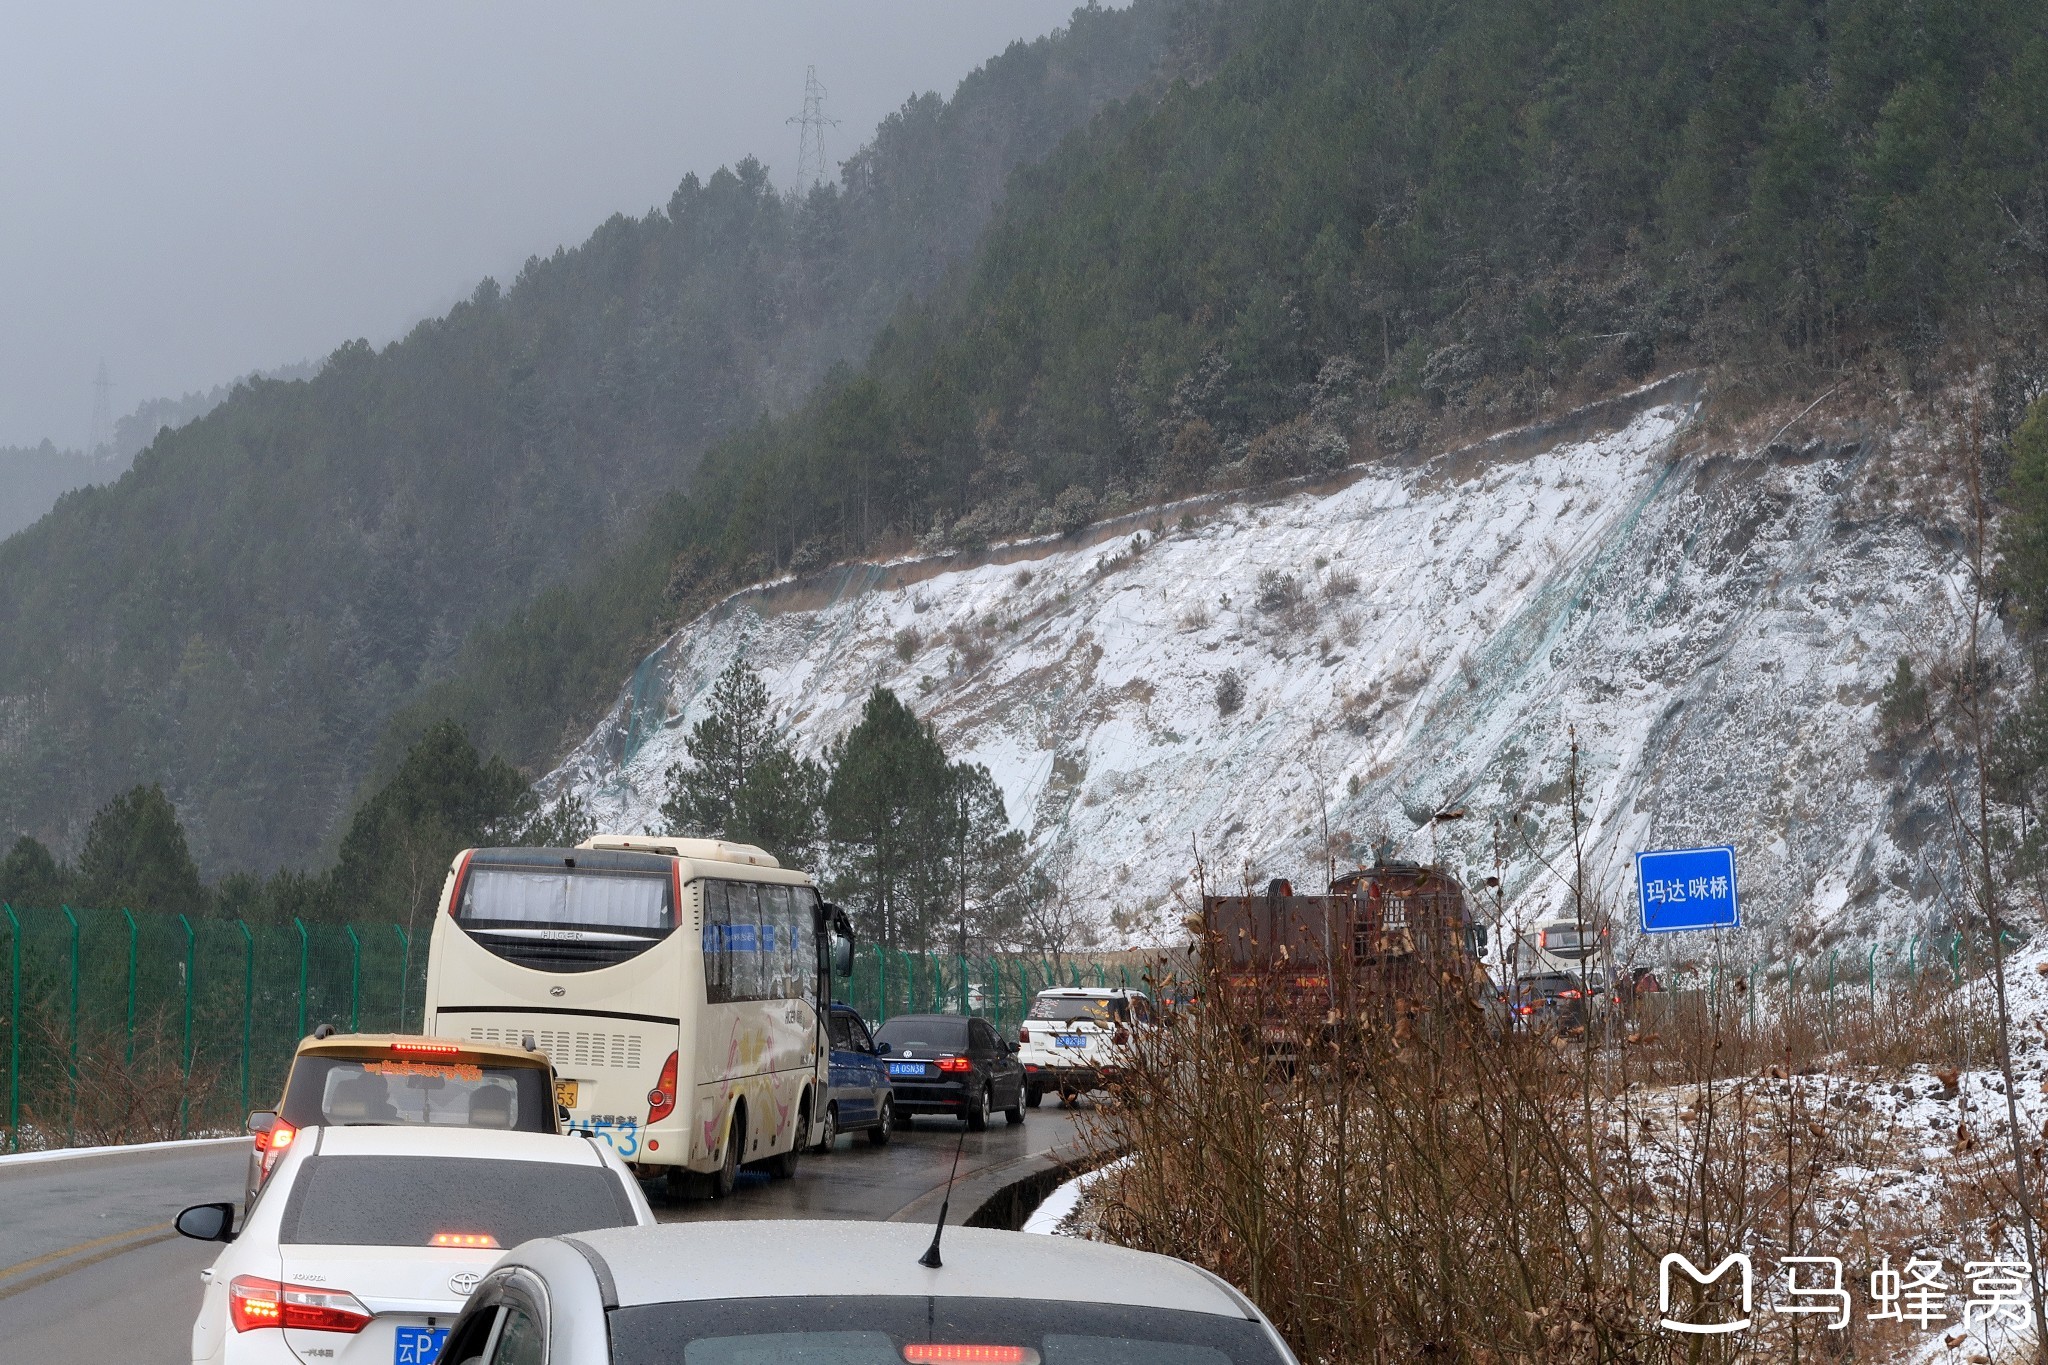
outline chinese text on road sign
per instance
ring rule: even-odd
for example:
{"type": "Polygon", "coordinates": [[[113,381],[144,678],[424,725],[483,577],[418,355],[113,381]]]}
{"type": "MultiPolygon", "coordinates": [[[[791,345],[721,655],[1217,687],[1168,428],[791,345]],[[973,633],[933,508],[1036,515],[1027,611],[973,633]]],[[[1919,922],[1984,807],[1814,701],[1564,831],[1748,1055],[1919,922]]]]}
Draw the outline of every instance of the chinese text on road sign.
{"type": "Polygon", "coordinates": [[[1647,933],[1739,926],[1733,848],[1723,847],[1645,852],[1636,854],[1643,931],[1647,933]]]}

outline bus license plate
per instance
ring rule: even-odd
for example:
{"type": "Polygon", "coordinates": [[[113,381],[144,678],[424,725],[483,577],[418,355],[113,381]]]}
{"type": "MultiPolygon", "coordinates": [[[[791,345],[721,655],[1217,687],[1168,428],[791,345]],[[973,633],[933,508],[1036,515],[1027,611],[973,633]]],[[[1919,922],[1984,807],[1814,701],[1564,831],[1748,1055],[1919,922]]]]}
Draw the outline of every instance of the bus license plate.
{"type": "Polygon", "coordinates": [[[922,1076],[926,1074],[926,1064],[916,1062],[891,1062],[888,1066],[889,1074],[893,1076],[922,1076]]]}
{"type": "Polygon", "coordinates": [[[1055,1036],[1055,1044],[1060,1047],[1074,1049],[1085,1048],[1087,1044],[1086,1036],[1080,1034],[1060,1034],[1055,1036]]]}
{"type": "Polygon", "coordinates": [[[576,1108],[579,1090],[578,1081],[558,1079],[555,1084],[555,1097],[557,1105],[572,1109],[576,1108]]]}
{"type": "Polygon", "coordinates": [[[449,1328],[430,1329],[423,1327],[401,1325],[396,1328],[393,1365],[434,1365],[449,1334],[449,1328]]]}

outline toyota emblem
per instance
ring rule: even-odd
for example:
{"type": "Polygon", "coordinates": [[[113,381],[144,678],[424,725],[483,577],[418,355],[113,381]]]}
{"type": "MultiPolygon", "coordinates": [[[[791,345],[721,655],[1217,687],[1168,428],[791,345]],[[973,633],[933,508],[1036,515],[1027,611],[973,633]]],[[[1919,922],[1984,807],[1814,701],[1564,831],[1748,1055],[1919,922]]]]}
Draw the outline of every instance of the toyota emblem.
{"type": "Polygon", "coordinates": [[[563,986],[558,985],[550,987],[550,996],[559,998],[565,996],[567,989],[563,986]]]}
{"type": "Polygon", "coordinates": [[[468,1296],[474,1289],[481,1278],[479,1274],[472,1272],[461,1272],[451,1277],[448,1283],[449,1290],[460,1296],[468,1296]]]}

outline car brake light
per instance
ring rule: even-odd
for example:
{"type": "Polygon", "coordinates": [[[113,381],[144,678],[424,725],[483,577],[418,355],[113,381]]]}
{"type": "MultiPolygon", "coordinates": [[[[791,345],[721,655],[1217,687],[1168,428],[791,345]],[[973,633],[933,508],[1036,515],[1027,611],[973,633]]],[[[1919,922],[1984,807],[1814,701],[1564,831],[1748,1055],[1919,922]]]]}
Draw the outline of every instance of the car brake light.
{"type": "Polygon", "coordinates": [[[1117,1045],[1126,1045],[1129,1041],[1129,1033],[1124,1027],[1119,1026],[1113,1031],[1112,1038],[1113,1043],[1117,1045]]]}
{"type": "Polygon", "coordinates": [[[1535,1010],[1535,1006],[1527,1004],[1517,1007],[1516,1012],[1518,1015],[1525,1016],[1532,1015],[1535,1010]]]}
{"type": "Polygon", "coordinates": [[[279,1157],[295,1140],[297,1129],[280,1119],[267,1134],[260,1134],[256,1136],[257,1151],[262,1154],[261,1172],[267,1177],[279,1157]]]}
{"type": "Polygon", "coordinates": [[[1576,999],[1581,998],[1581,992],[1575,989],[1567,989],[1559,992],[1559,998],[1566,999],[1576,999]]]}
{"type": "Polygon", "coordinates": [[[676,1088],[679,1054],[673,1051],[662,1067],[656,1087],[648,1093],[649,1114],[647,1122],[651,1125],[667,1118],[673,1113],[676,1102],[676,1088]]]}
{"type": "Polygon", "coordinates": [[[1031,1348],[1018,1346],[953,1343],[929,1343],[925,1344],[906,1344],[903,1348],[903,1356],[908,1365],[1038,1365],[1039,1353],[1031,1348]]]}
{"type": "Polygon", "coordinates": [[[429,1246],[472,1249],[485,1248],[497,1248],[500,1244],[493,1235],[486,1233],[465,1233],[441,1232],[433,1235],[429,1242],[429,1246]]]}
{"type": "Polygon", "coordinates": [[[972,1064],[968,1057],[962,1056],[949,1056],[937,1059],[936,1065],[941,1072],[952,1073],[968,1072],[972,1070],[972,1064]]]}
{"type": "Polygon", "coordinates": [[[398,1053],[422,1055],[457,1055],[463,1050],[459,1045],[451,1043],[429,1042],[395,1042],[389,1045],[392,1051],[398,1053]]]}
{"type": "Polygon", "coordinates": [[[1018,1042],[1021,1044],[1027,1044],[1031,1041],[1029,1028],[1021,1025],[1018,1034],[1018,1042]]]}
{"type": "Polygon", "coordinates": [[[374,1317],[355,1296],[344,1291],[283,1285],[276,1281],[254,1276],[237,1276],[230,1282],[228,1298],[231,1323],[237,1332],[276,1327],[352,1334],[360,1332],[374,1317]]]}

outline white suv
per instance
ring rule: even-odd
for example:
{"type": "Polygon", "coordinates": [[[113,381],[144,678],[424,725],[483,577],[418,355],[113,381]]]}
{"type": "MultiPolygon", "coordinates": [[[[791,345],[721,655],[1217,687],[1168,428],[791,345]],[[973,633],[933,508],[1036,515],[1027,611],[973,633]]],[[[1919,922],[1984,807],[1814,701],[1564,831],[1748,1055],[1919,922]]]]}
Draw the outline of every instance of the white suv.
{"type": "Polygon", "coordinates": [[[1018,1033],[1019,1059],[1025,1067],[1025,1103],[1036,1108],[1047,1091],[1058,1093],[1064,1106],[1077,1095],[1098,1088],[1113,1078],[1131,1040],[1131,1029],[1150,1027],[1154,1021],[1152,1002],[1144,992],[1128,988],[1054,988],[1038,992],[1018,1033]]]}

